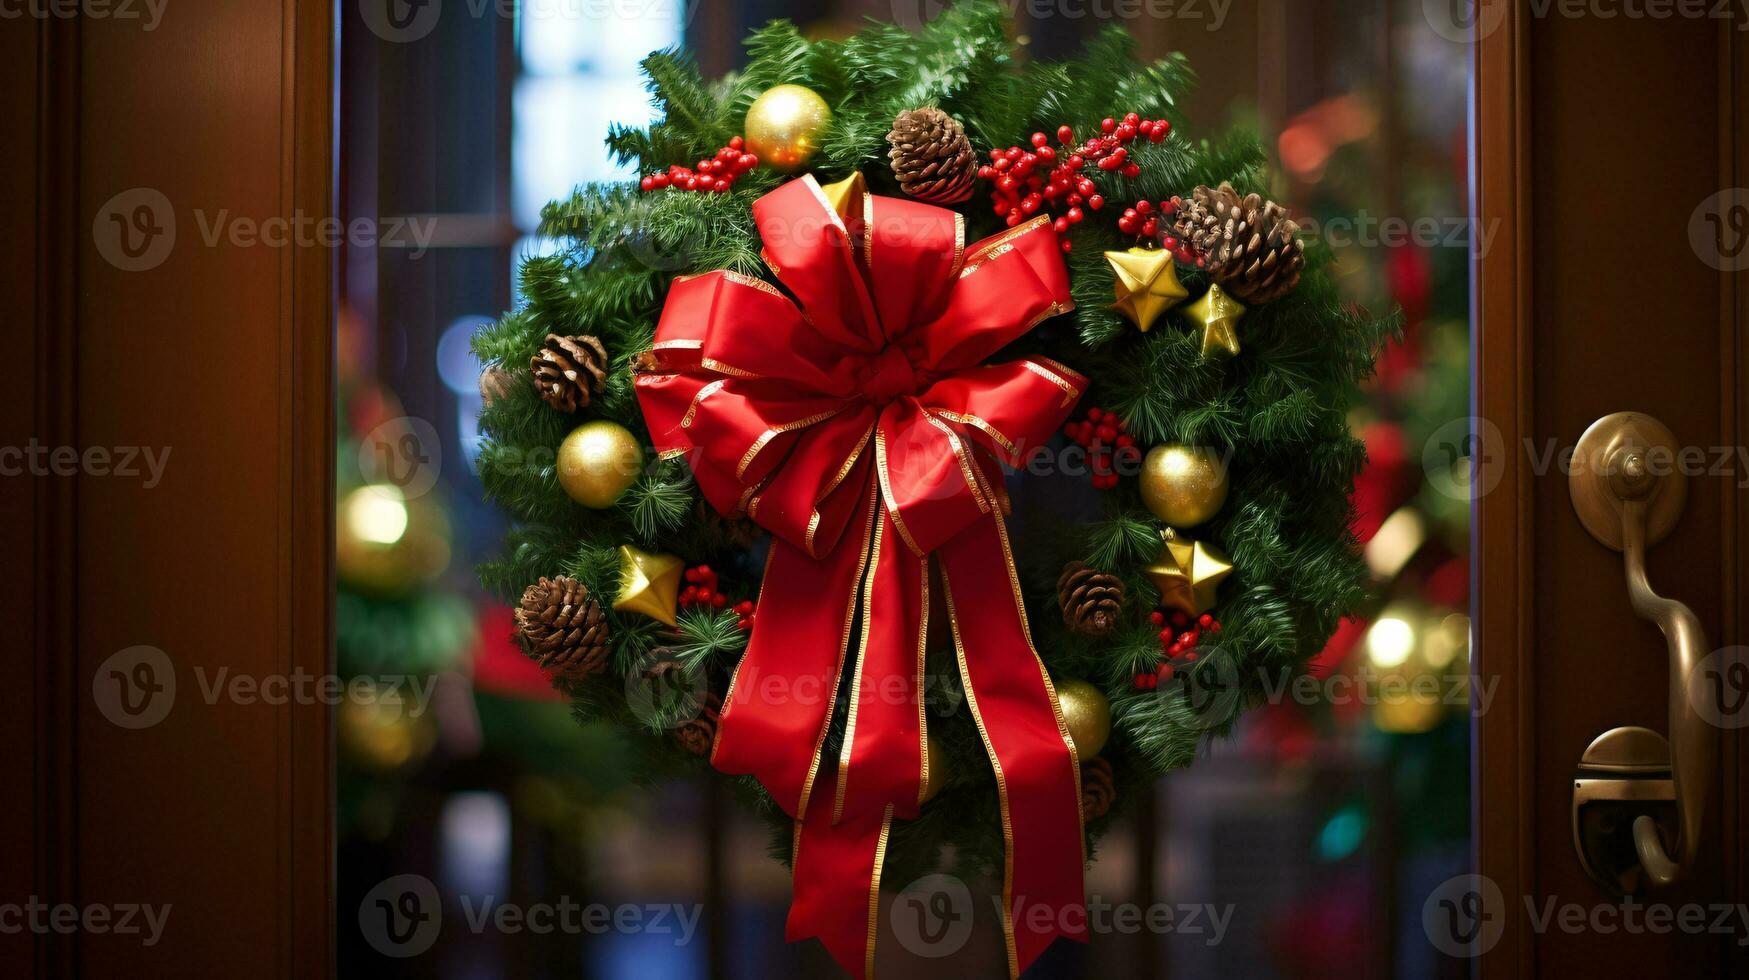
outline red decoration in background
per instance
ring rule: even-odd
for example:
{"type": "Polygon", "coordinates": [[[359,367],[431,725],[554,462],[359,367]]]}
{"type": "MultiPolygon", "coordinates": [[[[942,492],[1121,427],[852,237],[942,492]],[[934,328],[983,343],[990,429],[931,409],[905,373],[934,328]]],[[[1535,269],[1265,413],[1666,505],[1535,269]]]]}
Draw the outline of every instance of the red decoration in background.
{"type": "Polygon", "coordinates": [[[534,660],[525,654],[515,639],[514,611],[509,606],[489,605],[479,611],[479,630],[473,656],[473,679],[475,688],[481,692],[532,701],[555,702],[568,701],[567,695],[555,689],[550,679],[534,660]]]}
{"type": "Polygon", "coordinates": [[[1063,429],[1065,436],[1087,450],[1092,485],[1099,490],[1114,490],[1120,482],[1116,467],[1121,458],[1136,463],[1142,457],[1132,437],[1127,432],[1127,423],[1117,415],[1097,407],[1089,408],[1083,419],[1066,424],[1063,429]]]}
{"type": "MultiPolygon", "coordinates": [[[[1050,146],[1050,139],[1043,131],[1032,134],[1030,148],[1016,146],[989,150],[990,163],[979,168],[978,177],[995,182],[992,192],[993,211],[1013,227],[1038,213],[1055,214],[1054,227],[1060,237],[1085,218],[1085,210],[1101,210],[1106,202],[1091,179],[1082,174],[1088,161],[1099,169],[1133,178],[1141,173],[1140,165],[1130,159],[1129,147],[1139,136],[1155,143],[1163,141],[1172,128],[1166,120],[1145,120],[1132,111],[1121,121],[1108,117],[1101,122],[1101,134],[1076,146],[1073,128],[1065,124],[1057,129],[1058,148],[1050,146]],[[1066,209],[1059,215],[1054,209],[1060,206],[1066,209]]],[[[1071,244],[1066,238],[1059,245],[1065,253],[1071,251],[1071,244]]]]}
{"type": "MultiPolygon", "coordinates": [[[[682,609],[702,606],[715,609],[721,609],[729,606],[728,597],[721,592],[718,574],[707,565],[701,565],[686,570],[683,574],[684,581],[688,584],[678,597],[677,604],[682,609]]],[[[737,625],[741,630],[750,631],[754,624],[756,607],[754,601],[743,601],[732,607],[739,617],[737,625]]]]}
{"type": "Polygon", "coordinates": [[[759,161],[756,155],[746,152],[744,137],[736,136],[712,158],[699,161],[694,169],[672,164],[667,171],[643,177],[640,182],[641,190],[648,191],[667,189],[691,191],[723,193],[731,189],[736,178],[758,166],[759,161]]]}

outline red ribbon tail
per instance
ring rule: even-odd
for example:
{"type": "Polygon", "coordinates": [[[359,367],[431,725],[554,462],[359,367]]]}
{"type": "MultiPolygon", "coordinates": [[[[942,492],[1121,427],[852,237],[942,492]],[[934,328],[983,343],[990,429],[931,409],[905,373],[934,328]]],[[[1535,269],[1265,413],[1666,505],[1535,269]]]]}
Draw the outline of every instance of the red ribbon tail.
{"type": "Polygon", "coordinates": [[[795,840],[793,896],[786,927],[787,942],[817,937],[842,968],[859,980],[872,976],[881,868],[892,817],[891,806],[882,814],[857,813],[832,824],[829,807],[814,807],[797,827],[795,840]]]}
{"type": "Polygon", "coordinates": [[[1006,532],[997,516],[973,525],[938,551],[967,702],[995,769],[1006,846],[1003,916],[1011,976],[1019,976],[1058,936],[1087,941],[1083,887],[1084,845],[1078,760],[1051,683],[1030,641],[1006,532]]]}

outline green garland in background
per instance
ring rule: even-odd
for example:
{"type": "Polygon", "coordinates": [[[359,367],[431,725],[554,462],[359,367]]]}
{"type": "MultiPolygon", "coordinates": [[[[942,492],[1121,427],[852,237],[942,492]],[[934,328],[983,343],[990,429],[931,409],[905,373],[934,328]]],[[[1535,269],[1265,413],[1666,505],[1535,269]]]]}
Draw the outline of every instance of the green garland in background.
{"type": "MultiPolygon", "coordinates": [[[[746,71],[708,83],[682,53],[654,53],[643,64],[663,119],[646,130],[616,127],[607,140],[619,160],[647,174],[709,158],[739,134],[752,101],[775,84],[800,84],[822,95],[833,115],[809,168],[825,184],[861,170],[875,194],[902,195],[887,161],[887,134],[900,112],[933,105],[957,120],[981,154],[1072,123],[1077,131],[1131,111],[1173,123],[1171,138],[1130,148],[1140,175],[1086,168],[1108,206],[1067,231],[1075,313],[1046,322],[998,359],[1033,353],[1057,358],[1093,379],[1082,406],[1102,405],[1122,418],[1139,446],[1182,442],[1230,454],[1230,493],[1223,509],[1194,535],[1225,550],[1234,568],[1216,609],[1223,631],[1202,636],[1198,658],[1168,684],[1138,685],[1161,661],[1160,627],[1148,621],[1157,593],[1143,569],[1159,557],[1162,527],[1129,479],[1103,495],[1046,478],[1018,493],[1011,529],[1037,647],[1054,678],[1091,680],[1110,702],[1114,728],[1106,750],[1119,790],[1191,761],[1204,738],[1225,733],[1272,673],[1301,671],[1362,595],[1363,569],[1350,534],[1350,488],[1366,457],[1345,416],[1397,320],[1363,316],[1339,304],[1326,247],[1307,242],[1302,280],[1289,295],[1249,308],[1242,323],[1243,353],[1232,359],[1206,359],[1180,308],[1143,333],[1112,308],[1114,273],[1101,253],[1137,243],[1114,226],[1124,202],[1163,201],[1228,181],[1241,193],[1265,190],[1265,154],[1254,137],[1236,134],[1216,143],[1186,139],[1177,106],[1193,79],[1181,57],[1139,65],[1131,38],[1113,27],[1070,62],[1034,62],[1010,38],[1002,6],[982,0],[955,5],[916,35],[878,24],[840,42],[805,40],[792,24],[777,21],[751,36],[746,71]],[[1058,608],[1057,575],[1073,559],[1113,574],[1127,587],[1122,627],[1095,640],[1068,629],[1058,608]],[[1077,497],[1101,517],[1065,522],[1065,502],[1077,497]]],[[[629,544],[713,566],[727,596],[756,596],[761,564],[718,520],[705,518],[684,461],[654,462],[609,510],[585,510],[560,487],[553,450],[583,420],[611,419],[650,444],[632,389],[632,362],[647,349],[672,278],[722,268],[768,279],[749,205],[787,178],[763,166],[740,175],[729,193],[645,192],[634,182],[588,186],[544,209],[541,232],[564,242],[558,253],[525,259],[520,276],[524,305],[476,335],[475,352],[488,366],[522,376],[548,334],[596,336],[608,353],[605,374],[588,405],[571,415],[551,408],[532,384],[505,385],[483,412],[480,470],[488,495],[516,519],[505,556],[479,570],[486,585],[512,602],[543,576],[572,576],[600,600],[611,640],[605,673],[564,684],[583,719],[610,719],[646,736],[647,760],[704,764],[676,748],[672,732],[696,702],[654,711],[626,699],[654,652],[717,679],[728,675],[746,642],[732,610],[683,609],[676,634],[645,616],[607,608],[619,585],[618,546],[629,544]]],[[[985,750],[961,702],[951,655],[931,654],[930,721],[954,779],[916,820],[895,825],[883,880],[901,884],[934,865],[949,844],[963,873],[1001,869],[1004,844],[985,750]]],[[[982,180],[964,212],[968,242],[1002,229],[982,180]]],[[[736,784],[774,823],[773,851],[788,857],[789,822],[752,779],[736,784]]],[[[1190,297],[1207,291],[1211,275],[1179,264],[1190,297]]],[[[845,697],[825,752],[835,758],[845,697]]],[[[1090,838],[1104,831],[1109,815],[1088,823],[1090,838]]]]}

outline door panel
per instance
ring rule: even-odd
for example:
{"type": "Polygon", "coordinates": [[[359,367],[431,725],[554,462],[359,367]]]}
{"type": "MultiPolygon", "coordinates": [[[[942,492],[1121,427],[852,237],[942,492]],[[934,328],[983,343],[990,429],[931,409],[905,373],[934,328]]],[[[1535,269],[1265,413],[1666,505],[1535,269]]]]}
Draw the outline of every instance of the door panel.
{"type": "Polygon", "coordinates": [[[8,657],[1,689],[9,769],[25,775],[4,829],[28,860],[0,866],[0,902],[65,904],[114,923],[145,921],[134,905],[158,910],[157,937],[92,926],[27,931],[3,948],[8,976],[316,976],[332,968],[331,784],[327,711],[306,697],[279,702],[215,688],[219,668],[259,681],[329,673],[329,552],[332,540],[331,254],[311,243],[239,242],[226,223],[330,214],[332,8],[316,3],[241,4],[195,0],[167,8],[149,27],[137,17],[12,16],[4,30],[7,148],[25,164],[7,173],[8,259],[3,291],[9,352],[35,370],[34,382],[9,388],[5,446],[40,445],[79,453],[77,470],[7,477],[8,554],[31,556],[8,569],[7,616],[33,639],[28,656],[8,657]],[[144,676],[110,658],[142,644],[163,652],[144,676]],[[141,713],[118,712],[109,686],[141,713]]]}
{"type": "MultiPolygon", "coordinates": [[[[1510,5],[1511,15],[1477,44],[1477,173],[1480,219],[1502,228],[1480,263],[1477,400],[1482,433],[1498,432],[1498,485],[1476,501],[1479,676],[1503,682],[1493,710],[1478,719],[1477,792],[1481,870],[1501,888],[1507,932],[1484,960],[1484,975],[1664,975],[1673,963],[1699,975],[1720,975],[1734,956],[1736,936],[1538,928],[1525,903],[1594,906],[1614,901],[1585,876],[1574,855],[1570,814],[1573,768],[1589,741],[1611,727],[1637,724],[1665,732],[1668,664],[1664,638],[1628,606],[1621,556],[1593,540],[1576,518],[1560,456],[1597,417],[1629,408],[1656,416],[1711,463],[1719,449],[1743,443],[1744,317],[1738,294],[1742,275],[1718,271],[1690,246],[1690,217],[1709,196],[1746,182],[1738,150],[1744,42],[1729,22],[1708,18],[1535,17],[1528,5],[1510,5]]],[[[1714,648],[1741,642],[1744,474],[1739,460],[1731,473],[1691,477],[1687,507],[1673,535],[1648,553],[1653,586],[1696,610],[1714,648]]],[[[1701,865],[1685,884],[1641,899],[1666,904],[1737,902],[1742,896],[1738,754],[1727,745],[1711,791],[1701,865]]]]}

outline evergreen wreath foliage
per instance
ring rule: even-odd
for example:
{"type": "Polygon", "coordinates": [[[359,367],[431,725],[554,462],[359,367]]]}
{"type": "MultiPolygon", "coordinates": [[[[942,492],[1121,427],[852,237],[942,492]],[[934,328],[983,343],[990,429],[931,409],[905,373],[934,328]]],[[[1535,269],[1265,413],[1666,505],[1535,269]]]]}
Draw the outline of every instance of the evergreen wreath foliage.
{"type": "MultiPolygon", "coordinates": [[[[1240,357],[1206,361],[1177,310],[1143,334],[1112,309],[1113,275],[1100,253],[1130,246],[1109,208],[1071,228],[1069,264],[1076,311],[1046,322],[993,360],[1040,353],[1070,365],[1092,380],[1083,402],[1120,413],[1140,446],[1183,441],[1230,454],[1231,493],[1221,513],[1194,533],[1225,548],[1234,566],[1216,611],[1223,626],[1180,682],[1137,691],[1132,678],[1155,668],[1161,644],[1148,618],[1157,593],[1141,569],[1159,556],[1161,523],[1142,505],[1132,479],[1108,494],[1091,491],[1084,478],[1026,476],[1009,482],[1016,506],[1010,527],[1036,645],[1054,678],[1087,678],[1111,700],[1114,730],[1104,754],[1115,765],[1120,811],[1130,786],[1191,762],[1206,738],[1224,735],[1269,684],[1303,670],[1362,596],[1364,570],[1351,532],[1350,488],[1366,457],[1345,419],[1378,349],[1399,329],[1395,316],[1375,318],[1340,304],[1326,246],[1308,241],[1306,269],[1297,290],[1245,314],[1240,357]],[[1122,576],[1128,588],[1127,626],[1096,641],[1069,632],[1056,609],[1056,577],[1075,558],[1122,576]]],[[[484,363],[523,372],[548,333],[595,335],[612,359],[606,387],[576,416],[557,413],[527,384],[483,410],[479,468],[487,494],[515,520],[503,557],[480,568],[483,583],[510,602],[540,576],[572,575],[608,606],[617,589],[617,546],[629,543],[714,567],[730,597],[756,596],[764,548],[734,550],[699,519],[698,494],[684,460],[655,461],[613,509],[589,511],[568,499],[557,480],[553,450],[574,426],[596,417],[616,421],[650,444],[632,389],[631,361],[649,346],[671,279],[722,268],[775,281],[761,260],[750,204],[786,179],[763,166],[742,176],[729,193],[641,192],[636,182],[588,185],[544,208],[540,230],[562,246],[521,264],[522,305],[476,335],[473,349],[484,363]]],[[[1169,139],[1131,146],[1140,177],[1087,170],[1110,203],[1165,199],[1227,180],[1243,193],[1266,190],[1265,155],[1255,136],[1238,132],[1217,141],[1187,139],[1178,104],[1194,81],[1182,56],[1139,64],[1127,33],[1110,27],[1070,61],[1032,61],[1012,39],[1002,4],[971,0],[952,6],[918,33],[875,24],[842,41],[807,41],[790,22],[777,21],[750,36],[746,71],[709,82],[683,52],[655,52],[642,66],[662,120],[645,129],[615,127],[606,138],[615,158],[645,174],[708,157],[735,136],[754,97],[777,83],[803,84],[825,97],[834,116],[810,169],[825,183],[861,169],[875,194],[902,196],[887,165],[885,136],[898,112],[932,104],[960,121],[980,154],[1071,123],[1078,132],[1131,111],[1173,123],[1169,139]]],[[[566,685],[579,720],[612,722],[631,732],[640,770],[652,776],[706,765],[675,747],[669,732],[696,704],[628,703],[628,693],[656,654],[697,669],[718,691],[747,643],[733,612],[687,609],[680,614],[680,641],[646,616],[609,611],[614,657],[605,676],[566,685]]],[[[894,824],[883,881],[901,884],[935,867],[949,844],[957,873],[1001,872],[1004,849],[993,778],[948,652],[929,654],[929,724],[955,780],[913,821],[894,824]]],[[[790,822],[752,778],[738,778],[738,792],[773,821],[772,851],[788,859],[790,822]]],[[[968,242],[1001,230],[984,182],[965,205],[968,242]]],[[[836,758],[848,697],[841,697],[824,756],[836,758]]],[[[1179,267],[1193,298],[1209,284],[1206,274],[1179,267]]],[[[1088,823],[1089,845],[1110,824],[1110,815],[1088,823]]]]}

